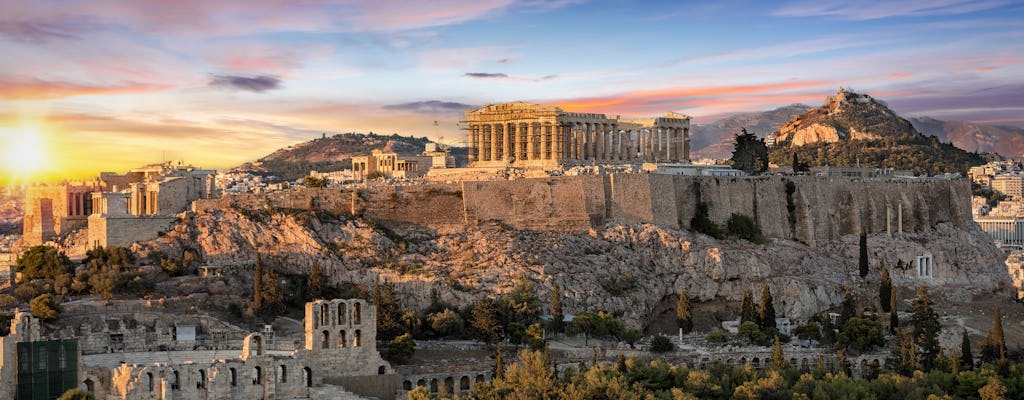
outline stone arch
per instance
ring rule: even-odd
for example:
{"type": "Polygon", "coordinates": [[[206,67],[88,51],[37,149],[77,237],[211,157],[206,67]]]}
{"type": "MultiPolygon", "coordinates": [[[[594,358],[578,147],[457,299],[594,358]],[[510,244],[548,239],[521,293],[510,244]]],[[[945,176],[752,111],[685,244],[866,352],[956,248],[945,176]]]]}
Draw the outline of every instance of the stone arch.
{"type": "Polygon", "coordinates": [[[279,378],[281,383],[287,383],[287,366],[283,364],[279,366],[279,378]]]}
{"type": "Polygon", "coordinates": [[[430,393],[437,393],[438,391],[438,381],[435,377],[430,380],[430,385],[429,389],[430,393]]]}
{"type": "Polygon", "coordinates": [[[384,375],[386,372],[386,367],[383,365],[382,365],[378,367],[378,375],[384,375]]]}
{"type": "Polygon", "coordinates": [[[198,377],[196,385],[197,388],[202,389],[206,387],[206,373],[205,369],[199,369],[198,372],[198,377]]]}
{"type": "Polygon", "coordinates": [[[470,378],[467,376],[462,376],[460,380],[459,390],[462,391],[468,391],[470,388],[470,378]]]}
{"type": "Polygon", "coordinates": [[[361,324],[361,305],[363,305],[359,302],[357,302],[353,304],[352,320],[352,324],[359,325],[361,324]]]}
{"type": "Polygon", "coordinates": [[[346,347],[346,341],[347,339],[345,330],[339,330],[338,348],[342,348],[346,347]]]}
{"type": "Polygon", "coordinates": [[[455,382],[453,377],[450,376],[444,379],[444,389],[447,394],[451,394],[454,390],[455,386],[455,382]]]}
{"type": "Polygon", "coordinates": [[[354,331],[353,340],[353,347],[357,347],[361,346],[361,330],[356,330],[354,331]]]}
{"type": "Polygon", "coordinates": [[[347,302],[340,302],[337,306],[338,321],[338,325],[343,325],[347,323],[346,319],[347,317],[346,312],[347,306],[347,302]]]}
{"type": "Polygon", "coordinates": [[[176,370],[172,370],[171,379],[172,377],[171,385],[171,389],[174,390],[178,390],[180,387],[180,380],[179,382],[180,375],[178,371],[176,370]]]}
{"type": "Polygon", "coordinates": [[[237,386],[237,372],[235,368],[231,368],[229,369],[230,381],[230,385],[233,386],[237,386]]]}
{"type": "Polygon", "coordinates": [[[426,385],[426,383],[424,379],[419,379],[416,384],[416,386],[421,386],[425,387],[426,385]]]}
{"type": "Polygon", "coordinates": [[[263,355],[263,349],[262,336],[260,335],[255,335],[253,339],[255,346],[257,355],[263,355]]]}
{"type": "Polygon", "coordinates": [[[328,325],[328,318],[329,312],[328,305],[325,303],[321,303],[320,308],[320,324],[321,326],[328,325]]]}
{"type": "Polygon", "coordinates": [[[408,380],[404,380],[406,381],[403,381],[403,390],[407,391],[411,391],[413,387],[412,386],[412,382],[408,380]]]}
{"type": "Polygon", "coordinates": [[[312,373],[310,368],[308,367],[304,367],[303,370],[303,376],[306,388],[307,387],[312,387],[312,373]]]}
{"type": "Polygon", "coordinates": [[[330,332],[326,329],[321,332],[321,348],[324,349],[329,349],[330,347],[330,332]]]}
{"type": "Polygon", "coordinates": [[[476,383],[483,383],[485,382],[485,378],[483,374],[477,374],[475,379],[476,383]]]}
{"type": "Polygon", "coordinates": [[[82,383],[82,389],[83,389],[89,392],[95,392],[95,382],[90,378],[86,378],[82,383]]]}
{"type": "Polygon", "coordinates": [[[752,365],[756,366],[754,367],[759,367],[760,365],[760,361],[759,357],[753,357],[752,360],[752,365]]]}
{"type": "Polygon", "coordinates": [[[262,368],[259,366],[255,366],[253,369],[253,378],[252,382],[255,386],[256,385],[262,384],[262,368]]]}
{"type": "Polygon", "coordinates": [[[789,366],[794,367],[798,365],[797,363],[797,359],[794,357],[789,360],[789,366]]]}
{"type": "Polygon", "coordinates": [[[748,361],[746,357],[744,356],[745,357],[741,357],[740,361],[740,365],[747,365],[748,363],[748,361]]]}
{"type": "Polygon", "coordinates": [[[152,373],[146,373],[147,381],[147,391],[149,392],[153,392],[154,390],[154,378],[152,373]]]}

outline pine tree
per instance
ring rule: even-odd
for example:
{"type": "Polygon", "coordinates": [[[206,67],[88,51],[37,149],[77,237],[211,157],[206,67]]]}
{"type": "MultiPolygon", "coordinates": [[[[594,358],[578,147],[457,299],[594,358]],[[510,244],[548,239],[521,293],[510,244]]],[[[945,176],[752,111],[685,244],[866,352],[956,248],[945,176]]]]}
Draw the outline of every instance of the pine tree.
{"type": "Polygon", "coordinates": [[[822,344],[831,344],[835,342],[835,329],[831,316],[826,313],[823,318],[821,327],[822,333],[822,344]]]}
{"type": "Polygon", "coordinates": [[[318,262],[314,261],[313,265],[312,265],[310,274],[307,280],[307,294],[308,300],[312,300],[321,299],[323,295],[323,276],[318,262]]]}
{"type": "Polygon", "coordinates": [[[273,313],[280,312],[283,305],[284,296],[279,283],[279,277],[273,269],[267,269],[262,278],[261,302],[262,307],[256,310],[264,310],[273,313]]]}
{"type": "Polygon", "coordinates": [[[776,335],[774,338],[774,345],[772,351],[772,366],[778,369],[783,369],[787,367],[788,363],[784,355],[779,336],[776,335]]]}
{"type": "Polygon", "coordinates": [[[550,303],[552,315],[552,320],[551,329],[555,332],[562,332],[564,329],[564,315],[562,310],[561,295],[560,287],[557,282],[554,282],[550,303]]]}
{"type": "Polygon", "coordinates": [[[749,290],[745,290],[743,294],[741,306],[741,323],[749,321],[757,323],[758,322],[757,307],[752,298],[752,292],[749,290]]]}
{"type": "Polygon", "coordinates": [[[375,285],[373,295],[373,303],[377,309],[377,330],[379,339],[387,341],[395,338],[402,333],[401,312],[395,298],[393,285],[385,282],[382,284],[375,285]]]}
{"type": "Polygon", "coordinates": [[[693,328],[692,314],[686,290],[682,290],[679,297],[676,307],[677,324],[685,333],[689,333],[693,328]]]}
{"type": "Polygon", "coordinates": [[[759,313],[760,327],[763,329],[772,329],[776,328],[776,315],[773,303],[773,299],[768,285],[764,284],[762,288],[761,303],[759,313]]]}
{"type": "Polygon", "coordinates": [[[755,175],[767,171],[769,166],[768,151],[763,139],[758,138],[757,135],[750,133],[744,128],[742,128],[742,133],[735,136],[734,148],[731,160],[732,167],[743,171],[750,175],[755,175]]]}
{"type": "Polygon", "coordinates": [[[961,351],[961,355],[960,359],[961,367],[967,370],[972,370],[974,364],[972,351],[971,347],[971,343],[967,332],[965,328],[962,334],[961,351]]]}
{"type": "Polygon", "coordinates": [[[254,276],[253,299],[252,308],[255,310],[260,310],[263,306],[263,300],[262,295],[263,285],[262,281],[264,273],[260,255],[257,253],[254,276]]]}
{"type": "Polygon", "coordinates": [[[867,246],[866,229],[862,226],[859,241],[859,261],[860,277],[863,278],[867,276],[869,271],[868,253],[867,246]]]}
{"type": "Polygon", "coordinates": [[[897,304],[895,291],[891,291],[890,294],[889,306],[890,310],[890,333],[894,335],[899,327],[899,322],[897,304]]]}
{"type": "Polygon", "coordinates": [[[852,288],[848,286],[844,287],[845,293],[843,302],[841,303],[840,314],[838,322],[838,326],[841,328],[850,318],[857,316],[856,307],[857,302],[853,294],[852,288]]]}
{"type": "Polygon", "coordinates": [[[881,273],[881,281],[879,287],[879,299],[880,309],[884,312],[889,312],[890,310],[891,294],[893,290],[893,286],[888,268],[883,265],[881,273]]]}
{"type": "Polygon", "coordinates": [[[920,359],[922,368],[926,371],[930,371],[935,365],[939,350],[938,335],[940,331],[941,327],[939,323],[937,314],[932,307],[932,303],[929,298],[926,287],[922,286],[918,288],[918,298],[913,301],[913,315],[911,321],[914,336],[920,351],[920,359]]]}

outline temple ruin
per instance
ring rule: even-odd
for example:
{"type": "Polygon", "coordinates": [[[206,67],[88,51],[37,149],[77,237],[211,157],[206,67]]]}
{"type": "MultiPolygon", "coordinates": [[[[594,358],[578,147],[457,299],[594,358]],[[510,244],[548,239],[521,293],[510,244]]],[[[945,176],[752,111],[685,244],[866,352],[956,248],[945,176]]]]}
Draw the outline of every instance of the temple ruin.
{"type": "Polygon", "coordinates": [[[521,102],[488,105],[479,109],[466,111],[468,130],[469,157],[472,167],[525,167],[556,169],[565,164],[582,163],[637,163],[654,162],[689,163],[690,120],[688,116],[669,112],[663,116],[643,119],[622,119],[618,116],[611,118],[603,114],[567,112],[556,106],[540,105],[521,102]]]}

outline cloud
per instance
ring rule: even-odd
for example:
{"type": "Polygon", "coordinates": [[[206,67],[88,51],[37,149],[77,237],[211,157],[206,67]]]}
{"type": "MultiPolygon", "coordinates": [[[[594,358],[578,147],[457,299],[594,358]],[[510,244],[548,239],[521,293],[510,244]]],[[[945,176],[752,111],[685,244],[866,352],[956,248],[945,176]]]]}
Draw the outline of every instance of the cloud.
{"type": "Polygon", "coordinates": [[[496,78],[494,79],[508,78],[508,75],[504,73],[496,73],[474,72],[467,72],[463,76],[474,78],[496,78]]]}
{"type": "Polygon", "coordinates": [[[966,14],[996,8],[1012,3],[1011,1],[999,0],[976,1],[972,0],[894,0],[881,2],[869,0],[807,0],[792,3],[774,12],[776,16],[795,17],[834,17],[842,19],[859,20],[868,20],[902,16],[925,16],[966,14]]]}
{"type": "Polygon", "coordinates": [[[128,82],[109,85],[87,84],[63,81],[55,81],[31,78],[0,77],[0,98],[20,100],[27,100],[50,99],[86,95],[134,94],[152,92],[170,89],[169,85],[148,84],[133,82],[128,82]]]}
{"type": "Polygon", "coordinates": [[[214,87],[255,92],[262,92],[281,88],[281,80],[277,77],[266,75],[262,75],[250,77],[234,75],[214,75],[208,86],[214,87]]]}
{"type": "Polygon", "coordinates": [[[447,102],[436,100],[430,100],[390,105],[386,105],[381,108],[388,110],[406,111],[423,114],[441,114],[460,113],[465,110],[479,108],[478,106],[455,102],[447,102]]]}

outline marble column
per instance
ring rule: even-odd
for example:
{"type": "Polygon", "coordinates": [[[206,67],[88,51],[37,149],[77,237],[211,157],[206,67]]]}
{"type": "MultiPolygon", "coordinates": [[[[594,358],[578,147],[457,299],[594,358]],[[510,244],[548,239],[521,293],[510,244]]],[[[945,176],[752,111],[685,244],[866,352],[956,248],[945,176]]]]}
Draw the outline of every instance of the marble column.
{"type": "Polygon", "coordinates": [[[468,155],[469,157],[469,161],[473,162],[477,161],[477,154],[479,150],[477,146],[476,136],[475,129],[475,125],[469,125],[469,146],[470,150],[468,155]]]}
{"type": "Polygon", "coordinates": [[[501,153],[501,149],[499,141],[499,130],[500,124],[491,124],[491,159],[488,161],[498,161],[501,153]]]}
{"type": "Polygon", "coordinates": [[[690,162],[690,135],[689,128],[683,128],[682,131],[683,138],[682,153],[682,160],[686,162],[690,162]]]}

